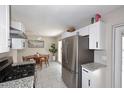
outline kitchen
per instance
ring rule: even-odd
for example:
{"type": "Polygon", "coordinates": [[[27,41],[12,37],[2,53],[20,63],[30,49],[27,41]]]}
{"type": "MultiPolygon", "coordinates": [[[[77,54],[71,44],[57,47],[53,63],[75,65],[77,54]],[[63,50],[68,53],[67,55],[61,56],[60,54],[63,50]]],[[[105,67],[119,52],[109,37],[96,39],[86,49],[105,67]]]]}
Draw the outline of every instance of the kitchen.
{"type": "MultiPolygon", "coordinates": [[[[71,25],[68,29],[67,28],[62,31],[57,30],[58,36],[54,37],[51,37],[47,38],[41,35],[42,36],[41,41],[43,38],[45,43],[44,46],[46,47],[47,51],[40,48],[38,49],[34,48],[27,48],[27,41],[29,38],[27,34],[37,34],[35,33],[41,34],[37,32],[38,31],[32,33],[27,30],[31,30],[31,27],[34,27],[30,21],[32,21],[34,16],[36,17],[35,15],[31,16],[32,20],[26,19],[26,16],[22,16],[24,15],[23,9],[29,9],[27,13],[28,14],[32,12],[31,9],[35,7],[37,13],[39,7],[40,7],[47,10],[47,7],[48,7],[48,10],[53,8],[54,9],[59,9],[64,11],[64,7],[68,7],[70,14],[72,10],[71,10],[74,6],[41,6],[20,6],[15,5],[9,6],[5,5],[7,6],[0,6],[0,11],[2,15],[1,14],[0,20],[1,28],[0,47],[0,64],[0,78],[1,76],[0,83],[0,87],[24,87],[35,88],[36,70],[35,65],[36,67],[36,63],[33,59],[29,62],[24,62],[22,58],[22,56],[26,56],[31,54],[34,53],[40,52],[44,54],[46,54],[50,53],[48,49],[50,45],[52,41],[53,42],[57,45],[58,41],[61,40],[62,42],[62,66],[61,70],[62,74],[61,75],[62,79],[66,86],[66,87],[75,88],[100,88],[111,87],[111,78],[110,63],[107,63],[109,54],[107,50],[109,45],[110,41],[105,38],[109,38],[109,33],[106,27],[106,26],[110,26],[110,24],[107,20],[113,20],[113,18],[109,19],[111,14],[112,15],[116,15],[119,11],[120,15],[123,10],[123,6],[86,6],[86,8],[90,7],[89,11],[93,8],[91,15],[90,13],[90,18],[87,19],[88,14],[84,15],[86,21],[79,27],[71,31],[70,30],[71,25]],[[4,58],[8,56],[12,56],[12,60],[11,62],[11,58],[4,58]],[[95,10],[99,9],[100,14],[98,14],[95,10]],[[28,24],[31,23],[29,24],[31,25],[27,25],[25,20],[28,20],[28,24]],[[102,8],[106,9],[103,12],[102,8]],[[26,30],[28,26],[30,29],[26,30]],[[18,21],[12,21],[14,20],[20,20],[18,21]],[[105,71],[109,69],[109,72],[105,71]],[[23,22],[19,21],[22,20],[23,22]],[[4,63],[5,61],[6,65],[4,63]],[[109,82],[106,81],[109,80],[109,82]]],[[[83,8],[84,6],[76,6],[75,5],[75,9],[79,12],[80,9],[86,12],[83,8]]],[[[56,11],[59,15],[59,12],[55,10],[55,11],[51,14],[53,18],[54,16],[54,12],[56,15],[56,11]]],[[[51,59],[53,62],[52,56],[51,54],[49,62],[51,65],[51,59]]],[[[57,53],[55,54],[56,58],[56,62],[58,60],[57,57],[57,53]]],[[[78,20],[80,20],[81,16],[77,16],[78,20]]],[[[67,22],[68,26],[69,24],[74,21],[70,21],[69,23],[67,22]]],[[[49,20],[53,21],[54,20],[48,18],[47,20],[49,20]]],[[[46,23],[49,27],[49,23],[46,22],[45,25],[46,23]]],[[[42,33],[47,34],[43,30],[42,33]]],[[[52,36],[52,33],[48,32],[51,36],[52,36]]],[[[71,16],[67,16],[68,19],[71,16]]],[[[31,35],[30,38],[34,38],[31,35]]],[[[123,15],[119,16],[122,18],[123,15]]],[[[36,22],[38,26],[39,23],[36,22]]],[[[67,19],[64,16],[65,20],[67,19]]],[[[76,18],[73,20],[77,20],[76,18]]],[[[38,28],[35,29],[39,30],[38,28]]],[[[73,17],[70,18],[73,19],[73,17]]]]}

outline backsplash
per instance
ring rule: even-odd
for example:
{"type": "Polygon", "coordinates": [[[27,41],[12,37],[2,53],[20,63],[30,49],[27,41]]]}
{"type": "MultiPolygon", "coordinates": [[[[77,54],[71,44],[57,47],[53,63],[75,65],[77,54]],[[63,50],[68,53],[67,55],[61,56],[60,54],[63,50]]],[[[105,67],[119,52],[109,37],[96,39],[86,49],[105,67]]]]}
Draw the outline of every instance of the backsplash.
{"type": "Polygon", "coordinates": [[[94,62],[96,63],[100,63],[106,65],[106,52],[104,51],[99,51],[95,50],[94,53],[94,62]]]}

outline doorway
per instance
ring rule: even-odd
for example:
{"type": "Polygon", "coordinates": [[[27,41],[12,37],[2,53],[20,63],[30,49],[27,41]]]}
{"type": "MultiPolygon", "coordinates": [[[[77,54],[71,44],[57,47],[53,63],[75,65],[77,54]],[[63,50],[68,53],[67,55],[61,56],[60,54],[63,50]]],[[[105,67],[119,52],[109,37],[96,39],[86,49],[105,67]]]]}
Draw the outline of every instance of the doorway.
{"type": "Polygon", "coordinates": [[[58,41],[58,60],[61,64],[62,62],[62,40],[58,41]]]}
{"type": "Polygon", "coordinates": [[[124,25],[118,25],[120,26],[115,26],[113,30],[113,53],[112,60],[113,58],[112,65],[112,87],[116,88],[120,88],[124,87],[124,25]]]}

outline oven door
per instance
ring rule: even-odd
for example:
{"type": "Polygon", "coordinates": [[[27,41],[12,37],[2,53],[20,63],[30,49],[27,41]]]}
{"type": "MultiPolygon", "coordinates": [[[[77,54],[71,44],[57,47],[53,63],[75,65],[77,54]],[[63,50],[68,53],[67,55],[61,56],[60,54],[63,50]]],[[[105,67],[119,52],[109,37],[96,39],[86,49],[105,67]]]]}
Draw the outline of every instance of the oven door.
{"type": "Polygon", "coordinates": [[[12,71],[12,58],[10,57],[6,58],[4,58],[0,59],[0,82],[3,82],[5,77],[12,71]]]}

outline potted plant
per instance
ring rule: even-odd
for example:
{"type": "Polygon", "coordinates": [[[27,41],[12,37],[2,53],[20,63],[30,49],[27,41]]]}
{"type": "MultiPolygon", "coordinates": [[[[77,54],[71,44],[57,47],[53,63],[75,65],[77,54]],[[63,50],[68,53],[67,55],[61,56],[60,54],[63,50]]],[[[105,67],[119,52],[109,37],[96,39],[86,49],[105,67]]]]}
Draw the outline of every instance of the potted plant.
{"type": "Polygon", "coordinates": [[[52,43],[51,46],[52,47],[48,50],[52,53],[53,57],[53,61],[55,61],[56,57],[55,56],[56,51],[57,53],[57,48],[56,48],[54,43],[52,43]]]}

